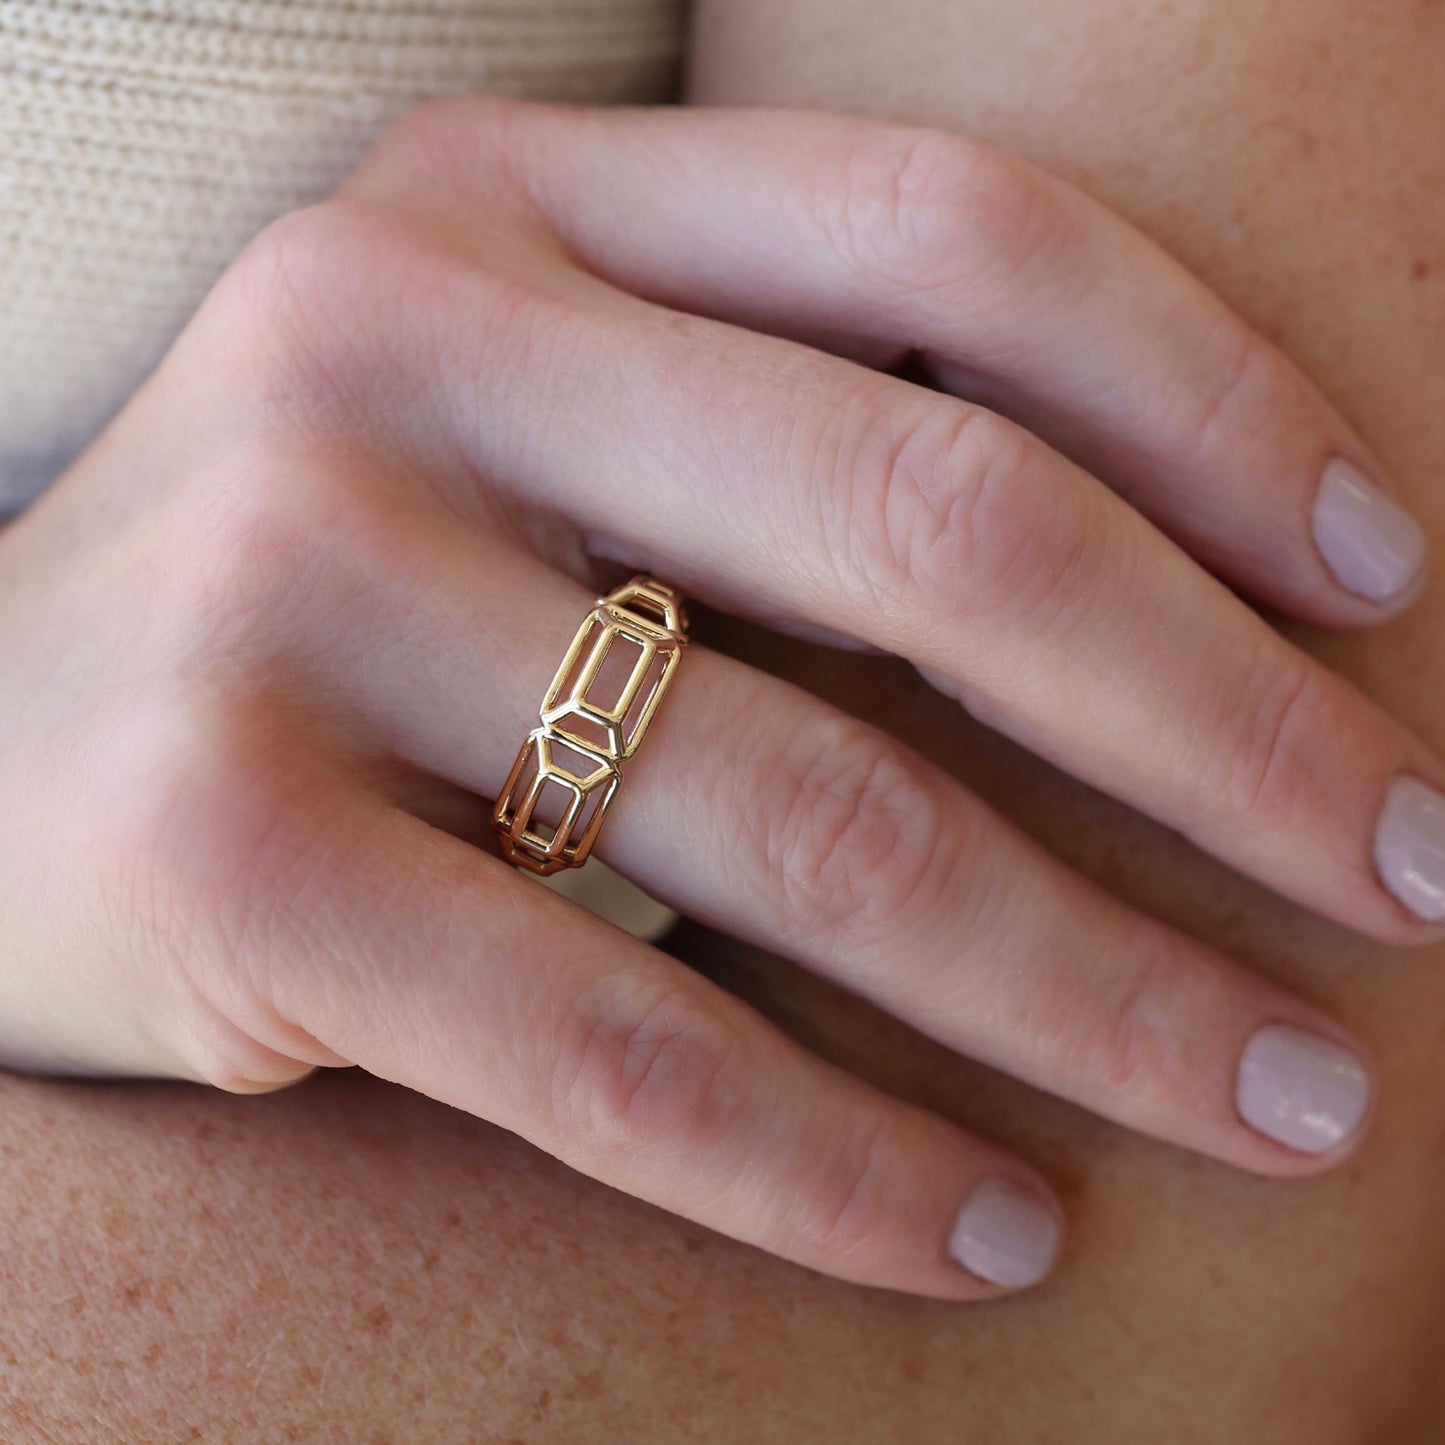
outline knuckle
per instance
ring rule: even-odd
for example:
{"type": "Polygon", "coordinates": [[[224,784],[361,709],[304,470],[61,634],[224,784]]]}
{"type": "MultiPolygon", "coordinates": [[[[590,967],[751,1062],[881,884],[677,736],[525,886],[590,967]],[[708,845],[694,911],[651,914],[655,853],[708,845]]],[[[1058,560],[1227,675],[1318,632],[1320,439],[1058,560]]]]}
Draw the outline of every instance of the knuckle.
{"type": "Polygon", "coordinates": [[[380,188],[392,195],[409,197],[425,205],[428,193],[459,179],[463,168],[469,189],[481,185],[485,191],[520,195],[518,150],[537,130],[537,121],[549,108],[537,102],[495,95],[467,94],[426,98],[410,106],[375,138],[341,188],[340,194],[380,188]]]}
{"type": "Polygon", "coordinates": [[[620,975],[610,976],[583,994],[571,1009],[555,1067],[553,1111],[575,1148],[587,1153],[623,1148],[687,1146],[719,1140],[743,1113],[748,1096],[747,1071],[740,1066],[739,1041],[733,1021],[691,989],[675,981],[644,980],[620,975]]]}
{"type": "Polygon", "coordinates": [[[846,411],[852,416],[836,472],[841,482],[841,505],[830,508],[831,534],[827,555],[841,562],[852,585],[865,584],[877,595],[869,600],[896,609],[902,604],[945,613],[953,611],[977,565],[976,513],[988,509],[1011,462],[991,442],[995,430],[986,414],[969,408],[929,404],[904,417],[885,407],[846,411]]]}
{"type": "Polygon", "coordinates": [[[1240,435],[1251,436],[1278,428],[1297,391],[1284,361],[1266,342],[1232,318],[1221,323],[1223,337],[1216,344],[1200,348],[1203,359],[1191,369],[1190,385],[1180,388],[1178,401],[1184,409],[1178,420],[1176,434],[1182,460],[1206,462],[1240,435]]]}
{"type": "Polygon", "coordinates": [[[241,252],[206,301],[201,321],[210,323],[234,375],[244,378],[255,401],[274,414],[316,422],[340,410],[349,414],[359,411],[358,385],[373,363],[368,343],[373,330],[359,320],[372,314],[375,296],[385,296],[393,250],[382,227],[333,203],[325,202],[290,212],[267,225],[241,252]]]}
{"type": "Polygon", "coordinates": [[[215,694],[189,680],[154,687],[143,703],[113,718],[104,766],[95,773],[87,848],[106,901],[110,935],[133,940],[132,958],[145,964],[138,987],[155,1000],[153,1011],[187,1075],[235,1091],[253,1092],[301,1077],[304,1067],[260,1042],[287,1034],[268,1002],[295,951],[291,943],[336,877],[316,807],[320,771],[305,763],[270,707],[215,694]]]}
{"type": "Polygon", "coordinates": [[[398,571],[402,542],[401,503],[358,469],[347,471],[265,447],[229,457],[216,482],[179,506],[174,524],[186,561],[168,572],[166,614],[185,635],[180,641],[187,654],[226,664],[243,654],[257,663],[288,648],[309,618],[372,594],[398,571]]]}
{"type": "Polygon", "coordinates": [[[418,368],[433,362],[459,312],[472,312],[484,273],[442,235],[399,208],[334,199],[292,211],[270,223],[246,246],[209,295],[197,320],[204,340],[236,382],[227,395],[242,398],[251,424],[286,423],[306,434],[350,439],[373,428],[377,419],[395,415],[398,382],[415,388],[418,368]]]}
{"type": "MultiPolygon", "coordinates": [[[[280,864],[292,863],[306,831],[287,824],[304,794],[298,763],[285,745],[288,734],[262,701],[252,703],[187,680],[159,687],[112,731],[104,785],[96,799],[111,842],[124,857],[144,858],[152,871],[148,886],[152,897],[171,901],[192,921],[223,916],[233,895],[249,895],[255,874],[269,871],[282,851],[289,848],[280,864]]],[[[300,880],[277,866],[277,884],[286,889],[300,880]]]]}
{"type": "Polygon", "coordinates": [[[1234,1011],[1233,986],[1224,972],[1155,921],[1142,919],[1126,949],[1129,966],[1116,970],[1113,986],[1102,993],[1102,1019],[1092,1046],[1092,1076],[1115,1098],[1197,1106],[1202,1113],[1211,1110],[1220,1048],[1217,1022],[1234,1011]]]}
{"type": "MultiPolygon", "coordinates": [[[[998,638],[1005,639],[1024,629],[1031,635],[1049,634],[1059,644],[1095,606],[1103,605],[1115,592],[1103,583],[1107,568],[1129,554],[1126,540],[1111,523],[1111,509],[1099,505],[1087,486],[1051,470],[1058,464],[1016,425],[983,412],[987,424],[970,428],[945,466],[961,495],[948,525],[966,538],[964,554],[946,551],[940,560],[953,567],[951,622],[961,607],[978,622],[992,624],[998,638]]],[[[937,582],[940,594],[950,581],[946,572],[937,582]]]]}
{"type": "Polygon", "coordinates": [[[753,821],[760,868],[783,889],[783,913],[798,936],[814,938],[846,932],[857,943],[894,934],[901,920],[920,912],[946,861],[944,803],[924,775],[923,766],[884,735],[851,718],[834,717],[792,742],[763,786],[753,821]]]}
{"type": "Polygon", "coordinates": [[[874,425],[866,434],[858,471],[863,479],[872,472],[877,516],[874,524],[856,530],[867,552],[863,573],[877,577],[883,591],[932,612],[952,613],[979,567],[979,524],[1000,506],[997,499],[1011,490],[1007,481],[1014,462],[1001,431],[984,412],[933,406],[904,426],[874,425]]]}
{"type": "Polygon", "coordinates": [[[1127,968],[1120,970],[1110,990],[1101,998],[1100,1023],[1082,1042],[1088,1057],[1078,1061],[1080,1071],[1093,1076],[1104,1089],[1117,1096],[1148,1096],[1159,1087],[1162,1078],[1177,1069],[1186,1050],[1180,1036],[1180,977],[1174,952],[1157,943],[1131,952],[1127,968]]]}
{"type": "Polygon", "coordinates": [[[1071,1090],[1086,1098],[1155,1100],[1174,1081],[1213,1077],[1208,1069],[1196,1069],[1200,1054],[1214,1047],[1207,1027],[1214,1006],[1200,987],[1200,969],[1191,966],[1163,926],[1142,918],[1129,938],[1111,940],[1109,959],[1093,959],[1091,967],[1052,975],[1049,986],[1034,989],[1020,1003],[1023,1013],[1014,1026],[1043,1071],[1067,1081],[1071,1090]]]}
{"type": "Polygon", "coordinates": [[[392,449],[444,448],[455,439],[470,397],[495,396],[495,383],[521,365],[544,358],[578,308],[559,291],[550,267],[558,253],[539,232],[530,232],[525,254],[507,225],[475,226],[462,240],[410,211],[344,198],[295,211],[267,226],[243,251],[207,299],[197,320],[203,364],[215,360],[235,382],[226,395],[249,436],[281,436],[326,443],[352,457],[392,449]],[[411,425],[413,411],[424,405],[440,417],[445,428],[441,442],[411,425]]]}
{"type": "Polygon", "coordinates": [[[1250,674],[1242,695],[1230,716],[1241,720],[1242,730],[1222,727],[1228,754],[1219,765],[1225,774],[1222,788],[1216,789],[1216,779],[1205,776],[1208,792],[1224,798],[1230,810],[1281,823],[1298,810],[1307,814],[1320,802],[1318,772],[1323,744],[1347,734],[1348,728],[1339,708],[1336,687],[1330,676],[1309,659],[1270,639],[1250,674]]]}
{"type": "Polygon", "coordinates": [[[906,1171],[890,1119],[881,1108],[859,1110],[820,1169],[805,1207],[791,1214],[789,1237],[770,1242],[775,1249],[799,1257],[844,1260],[877,1242],[895,1212],[897,1181],[906,1171]]]}
{"type": "Polygon", "coordinates": [[[924,290],[959,281],[980,285],[1002,279],[1052,244],[1061,231],[1065,212],[1030,166],[986,144],[927,130],[890,129],[870,132],[849,142],[843,153],[839,177],[829,185],[836,247],[857,270],[907,291],[924,290]]]}
{"type": "Polygon", "coordinates": [[[931,403],[912,417],[862,416],[842,464],[846,504],[835,510],[834,526],[843,528],[827,551],[848,568],[853,586],[862,578],[877,595],[869,600],[896,610],[904,604],[927,620],[952,624],[963,609],[977,618],[1036,621],[1049,605],[1077,595],[1101,560],[1102,518],[1085,504],[1081,489],[1061,489],[1049,516],[1041,516],[1039,489],[1028,481],[1039,454],[1021,429],[982,408],[931,403]]]}

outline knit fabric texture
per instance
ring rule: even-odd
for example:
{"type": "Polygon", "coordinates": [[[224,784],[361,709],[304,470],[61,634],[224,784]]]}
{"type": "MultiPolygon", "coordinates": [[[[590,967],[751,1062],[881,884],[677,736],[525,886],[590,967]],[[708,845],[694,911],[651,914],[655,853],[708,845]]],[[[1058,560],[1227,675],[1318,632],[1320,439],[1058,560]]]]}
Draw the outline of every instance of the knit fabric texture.
{"type": "Polygon", "coordinates": [[[673,89],[681,38],[681,0],[0,0],[0,511],[14,510],[58,474],[138,386],[228,262],[267,221],[327,194],[381,129],[421,97],[471,91],[593,102],[663,100],[673,89]]]}

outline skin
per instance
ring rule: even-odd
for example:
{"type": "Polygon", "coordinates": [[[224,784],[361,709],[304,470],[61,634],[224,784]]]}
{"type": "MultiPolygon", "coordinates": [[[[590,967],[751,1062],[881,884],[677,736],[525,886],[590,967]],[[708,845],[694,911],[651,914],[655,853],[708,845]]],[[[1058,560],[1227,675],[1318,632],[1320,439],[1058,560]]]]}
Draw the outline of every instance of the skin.
{"type": "MultiPolygon", "coordinates": [[[[1076,1231],[1064,1272],[1041,1293],[972,1312],[829,1283],[604,1193],[481,1124],[355,1075],[327,1075],[277,1099],[245,1100],[186,1090],[6,1081],[16,1208],[6,1249],[17,1387],[10,1435],[122,1436],[270,1438],[289,1420],[300,1438],[381,1438],[658,1439],[991,1438],[1336,1440],[1431,1439],[1430,1363],[1439,1277],[1433,1064],[1442,1012],[1432,952],[1392,956],[1273,902],[1153,829],[960,725],[955,711],[884,662],[848,670],[843,702],[892,699],[882,721],[929,739],[931,750],[1082,868],[1333,1007],[1379,1051],[1387,1105],[1365,1150],[1346,1170],[1286,1188],[1183,1156],[977,1070],[775,962],[685,937],[686,952],[816,1048],[885,1087],[1016,1145],[1062,1188],[1076,1231]],[[337,1259],[357,1259],[357,1241],[444,1241],[382,1256],[338,1277],[337,1259]],[[406,1139],[408,1178],[394,1191],[397,1138],[406,1139]],[[118,1235],[121,1248],[95,1253],[96,1233],[118,1235]],[[338,1141],[318,1160],[317,1137],[338,1141]]],[[[1321,241],[1368,218],[1431,235],[1434,186],[1387,207],[1339,178],[1379,174],[1376,153],[1340,148],[1289,173],[1295,207],[1243,269],[1264,279],[1212,275],[1343,401],[1428,518],[1431,410],[1390,425],[1431,364],[1428,274],[1406,285],[1321,241]],[[1350,363],[1336,344],[1341,295],[1360,296],[1350,363]]],[[[817,46],[810,74],[747,73],[775,95],[886,109],[987,131],[990,112],[962,113],[955,70],[947,105],[928,110],[914,89],[888,97],[888,46],[855,29],[856,52],[817,46]]],[[[1430,740],[1431,596],[1418,617],[1328,655],[1430,740]]],[[[1335,81],[1359,85],[1362,67],[1392,99],[1370,111],[1397,128],[1385,151],[1409,172],[1410,138],[1429,134],[1420,46],[1409,36],[1395,50],[1350,44],[1335,81]]],[[[1161,167],[1178,173],[1201,143],[1198,116],[1250,115],[1248,89],[1223,62],[1168,99],[1190,123],[1149,126],[1161,167]]],[[[1268,170],[1241,146],[1223,148],[1239,173],[1209,174],[1211,198],[1251,199],[1268,170]]],[[[1123,168],[1108,136],[1069,132],[1093,189],[1123,168]]],[[[841,675],[831,659],[791,652],[778,663],[822,689],[841,675]]],[[[1093,56],[1098,90],[1117,96],[1097,66],[1141,59],[1104,43],[1113,20],[1073,61],[1093,56]]],[[[1111,198],[1148,224],[1147,186],[1122,173],[1111,198]]],[[[727,86],[727,46],[703,27],[720,70],[700,83],[713,96],[727,86]]],[[[931,19],[925,54],[940,53],[938,27],[971,19],[953,10],[931,19]]],[[[1241,16],[1235,57],[1261,51],[1241,16]]]]}
{"type": "MultiPolygon", "coordinates": [[[[1307,523],[1326,457],[1369,457],[1299,372],[1174,263],[1082,194],[996,150],[936,133],[784,111],[578,112],[464,98],[419,108],[384,137],[330,201],[282,218],[245,249],[130,406],[3,539],[1,794],[23,848],[3,866],[5,1060],[56,1073],[175,1075],[258,1093],[349,1063],[507,1127],[593,1177],[785,1258],[857,1283],[958,1300],[1038,1284],[1056,1261],[1063,1210],[1027,1162],[825,1063],[714,984],[552,896],[475,847],[551,668],[539,640],[565,637],[596,596],[596,557],[623,558],[800,634],[829,630],[912,664],[948,699],[1277,888],[1379,938],[1421,943],[1440,931],[1405,912],[1370,844],[1385,797],[1442,771],[1420,741],[1264,623],[1141,513],[1248,585],[1343,625],[1380,616],[1331,577],[1307,523]],[[1007,387],[1020,420],[1042,415],[1131,482],[1133,506],[1012,419],[882,370],[905,356],[1007,387]],[[1287,478],[1271,501],[1239,485],[1256,468],[1287,478]]],[[[1328,1017],[1079,878],[921,753],[780,678],[697,646],[598,851],[684,913],[814,970],[945,1045],[1124,1125],[1257,1173],[1296,1177],[1340,1165],[1365,1134],[1373,1093],[1360,1049],[1328,1017]],[[1284,1035],[1347,1082],[1348,1095],[1259,1069],[1258,1044],[1284,1035]]]]}

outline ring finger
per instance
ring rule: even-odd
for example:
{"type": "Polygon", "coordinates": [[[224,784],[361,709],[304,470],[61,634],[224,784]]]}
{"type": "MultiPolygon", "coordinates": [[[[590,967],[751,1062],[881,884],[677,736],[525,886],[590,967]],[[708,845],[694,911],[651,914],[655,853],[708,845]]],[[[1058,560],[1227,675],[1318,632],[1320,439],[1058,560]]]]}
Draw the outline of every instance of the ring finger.
{"type": "MultiPolygon", "coordinates": [[[[1300,1173],[1340,1159],[1358,1138],[1370,1109],[1371,1076],[1347,1034],[1312,1007],[1082,881],[927,760],[797,688],[702,648],[693,648],[641,753],[627,764],[624,788],[599,847],[606,858],[677,909],[828,975],[941,1042],[1133,1128],[1262,1173],[1300,1173]]],[[[390,749],[415,765],[486,797],[497,797],[555,665],[592,600],[575,582],[481,534],[422,522],[411,537],[387,537],[388,598],[352,640],[363,665],[339,669],[390,749]]]]}

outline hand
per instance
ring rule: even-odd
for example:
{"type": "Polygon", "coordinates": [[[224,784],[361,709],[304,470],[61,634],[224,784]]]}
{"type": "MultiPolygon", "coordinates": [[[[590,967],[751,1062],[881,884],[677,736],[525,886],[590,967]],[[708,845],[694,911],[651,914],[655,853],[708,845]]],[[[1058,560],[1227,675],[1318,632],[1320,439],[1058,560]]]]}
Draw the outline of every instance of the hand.
{"type": "MultiPolygon", "coordinates": [[[[186,1077],[241,1091],[283,1087],[316,1067],[355,1064],[497,1122],[597,1178],[799,1262],[856,1281],[956,1299],[1034,1283],[1053,1263],[1060,1219],[1048,1187],[1023,1161],[823,1064],[707,981],[554,896],[476,845],[543,690],[596,589],[595,558],[646,568],[695,596],[777,627],[900,653],[987,721],[1290,897],[1376,939],[1425,942],[1445,911],[1440,764],[1399,726],[1276,634],[1219,582],[1319,624],[1370,625],[1410,601],[1424,546],[1359,440],[1289,364],[1140,236],[1074,191],[989,149],[949,137],[800,114],[578,112],[473,99],[425,105],[385,135],[334,198],[268,227],[223,278],[155,374],[67,476],[0,539],[0,762],[3,1057],[16,1068],[186,1077]],[[950,396],[882,373],[920,357],[950,396]]],[[[1081,881],[926,760],[786,683],[693,647],[622,791],[599,851],[676,908],[827,974],[941,1041],[1132,1128],[1267,1175],[1318,1171],[1348,1154],[1368,1121],[1371,1077],[1345,1033],[1316,1010],[1081,881]]]]}

